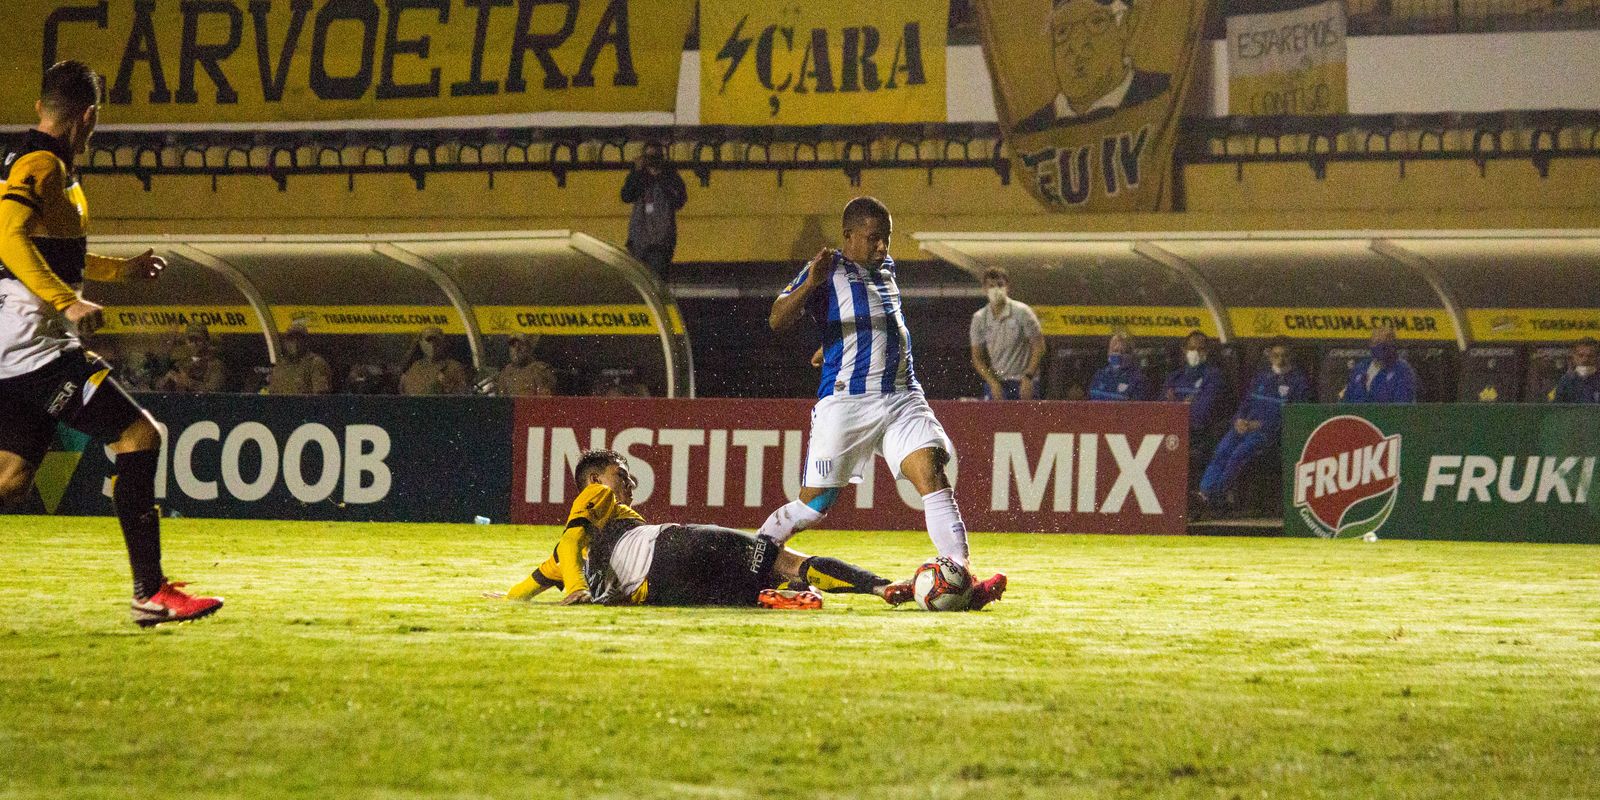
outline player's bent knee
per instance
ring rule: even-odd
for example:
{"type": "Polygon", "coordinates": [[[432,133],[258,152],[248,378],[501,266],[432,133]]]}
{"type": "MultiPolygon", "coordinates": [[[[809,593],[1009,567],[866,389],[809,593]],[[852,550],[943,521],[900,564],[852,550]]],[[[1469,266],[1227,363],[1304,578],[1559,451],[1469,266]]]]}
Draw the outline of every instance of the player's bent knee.
{"type": "Polygon", "coordinates": [[[161,440],[160,433],[149,414],[142,414],[124,430],[122,434],[112,447],[114,451],[120,453],[157,449],[160,445],[161,440]]]}
{"type": "Polygon", "coordinates": [[[35,471],[23,461],[12,461],[0,462],[0,505],[9,505],[19,502],[24,499],[32,483],[35,471]]]}

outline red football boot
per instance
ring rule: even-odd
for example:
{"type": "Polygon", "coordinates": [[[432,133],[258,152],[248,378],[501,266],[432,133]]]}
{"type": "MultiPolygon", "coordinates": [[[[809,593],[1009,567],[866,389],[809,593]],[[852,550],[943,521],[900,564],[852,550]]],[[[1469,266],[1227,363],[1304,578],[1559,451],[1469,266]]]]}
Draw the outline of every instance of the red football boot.
{"type": "Polygon", "coordinates": [[[980,610],[990,603],[1000,600],[1007,587],[1007,576],[1002,573],[996,573],[989,579],[972,586],[969,610],[980,610]]]}
{"type": "Polygon", "coordinates": [[[180,622],[202,618],[214,613],[222,607],[224,602],[222,598],[193,596],[180,589],[187,584],[180,582],[164,582],[158,592],[144,601],[134,600],[131,605],[133,621],[141,627],[147,627],[169,622],[180,622]]]}
{"type": "Polygon", "coordinates": [[[772,589],[763,589],[758,596],[758,604],[764,608],[784,610],[816,610],[823,607],[823,599],[821,595],[811,590],[799,591],[772,589]]]}
{"type": "Polygon", "coordinates": [[[897,606],[912,601],[914,597],[914,583],[910,580],[900,581],[883,586],[883,599],[891,605],[897,606]]]}

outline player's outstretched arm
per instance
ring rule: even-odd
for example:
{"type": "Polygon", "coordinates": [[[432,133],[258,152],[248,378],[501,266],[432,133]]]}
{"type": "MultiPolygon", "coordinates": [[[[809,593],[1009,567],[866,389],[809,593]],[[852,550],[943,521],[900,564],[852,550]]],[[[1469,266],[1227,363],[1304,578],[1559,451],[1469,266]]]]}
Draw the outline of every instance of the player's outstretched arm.
{"type": "Polygon", "coordinates": [[[806,276],[804,281],[791,285],[775,300],[769,318],[769,325],[774,332],[784,330],[794,325],[802,316],[811,294],[826,282],[832,270],[833,258],[837,251],[831,248],[823,248],[806,266],[806,276]]]}
{"type": "Polygon", "coordinates": [[[99,255],[91,253],[86,254],[85,277],[89,280],[101,282],[119,282],[139,280],[156,280],[167,265],[165,259],[155,254],[153,249],[147,249],[143,254],[126,259],[99,255]]]}

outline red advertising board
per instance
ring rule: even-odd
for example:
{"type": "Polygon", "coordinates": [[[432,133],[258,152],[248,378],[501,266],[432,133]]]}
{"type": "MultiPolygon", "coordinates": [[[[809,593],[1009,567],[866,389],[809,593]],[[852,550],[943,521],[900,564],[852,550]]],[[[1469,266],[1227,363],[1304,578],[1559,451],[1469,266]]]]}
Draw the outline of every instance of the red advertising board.
{"type": "MultiPolygon", "coordinates": [[[[711,523],[750,529],[798,493],[813,401],[803,400],[573,398],[524,398],[516,401],[513,440],[512,520],[521,524],[560,524],[576,492],[570,472],[581,450],[605,446],[625,454],[638,481],[634,505],[652,521],[711,523]]],[[[1187,407],[1178,403],[950,402],[931,403],[957,450],[951,474],[966,525],[972,531],[1179,534],[1185,531],[1187,492],[1187,407]]],[[[836,529],[921,529],[924,525],[920,498],[908,482],[893,480],[891,470],[880,458],[870,478],[845,491],[823,526],[836,529]]]]}

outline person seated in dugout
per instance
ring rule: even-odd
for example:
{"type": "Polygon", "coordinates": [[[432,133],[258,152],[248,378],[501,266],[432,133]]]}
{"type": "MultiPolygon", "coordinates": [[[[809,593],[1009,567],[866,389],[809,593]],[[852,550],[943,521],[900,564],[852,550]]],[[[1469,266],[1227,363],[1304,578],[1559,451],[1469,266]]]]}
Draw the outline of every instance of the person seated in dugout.
{"type": "Polygon", "coordinates": [[[213,393],[222,391],[226,380],[226,367],[216,353],[209,332],[208,326],[202,323],[192,323],[187,327],[183,338],[174,347],[170,356],[171,367],[168,372],[157,381],[156,388],[160,391],[184,393],[213,393]]]}
{"type": "Polygon", "coordinates": [[[467,394],[471,388],[468,372],[463,364],[451,357],[443,331],[438,326],[430,326],[423,329],[408,355],[405,367],[400,379],[401,393],[410,396],[467,394]]]}
{"type": "Polygon", "coordinates": [[[1570,368],[1559,380],[1550,396],[1551,402],[1593,404],[1600,403],[1600,377],[1597,373],[1597,365],[1600,361],[1600,342],[1593,338],[1584,338],[1573,345],[1570,368]]]}
{"type": "Polygon", "coordinates": [[[1291,363],[1287,340],[1279,339],[1266,348],[1267,365],[1256,374],[1234,417],[1230,428],[1218,444],[1201,478],[1196,496],[1198,512],[1232,504],[1231,496],[1239,477],[1256,458],[1275,452],[1282,425],[1283,409],[1286,404],[1311,401],[1311,380],[1291,363]]]}
{"type": "Polygon", "coordinates": [[[281,337],[282,351],[277,362],[272,366],[264,392],[273,395],[321,395],[331,392],[331,370],[325,359],[307,349],[308,329],[304,320],[294,320],[281,337]]]}
{"type": "Polygon", "coordinates": [[[822,597],[801,584],[829,593],[871,594],[895,606],[913,599],[911,581],[894,583],[862,568],[837,559],[803,554],[762,540],[750,533],[708,524],[651,524],[629,506],[636,483],[621,455],[609,449],[583,452],[573,474],[581,490],[573,502],[562,536],[551,555],[533,573],[502,595],[509,600],[526,601],[553,587],[563,591],[562,605],[742,606],[796,609],[819,608],[822,597]]]}
{"type": "Polygon", "coordinates": [[[1411,365],[1404,360],[1399,351],[1396,331],[1391,327],[1383,326],[1374,330],[1370,339],[1370,357],[1357,362],[1352,368],[1345,388],[1341,393],[1341,403],[1414,403],[1417,399],[1417,375],[1411,365]]]}
{"type": "Polygon", "coordinates": [[[502,396],[554,396],[557,383],[556,375],[547,363],[534,358],[534,350],[538,337],[519,332],[508,336],[508,362],[495,377],[494,384],[495,394],[502,396]]]}
{"type": "Polygon", "coordinates": [[[1131,333],[1117,332],[1111,335],[1108,344],[1107,365],[1096,372],[1090,384],[1088,399],[1098,401],[1148,400],[1151,394],[1135,353],[1135,343],[1131,333]]]}

